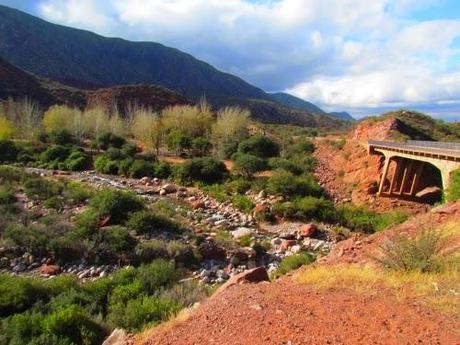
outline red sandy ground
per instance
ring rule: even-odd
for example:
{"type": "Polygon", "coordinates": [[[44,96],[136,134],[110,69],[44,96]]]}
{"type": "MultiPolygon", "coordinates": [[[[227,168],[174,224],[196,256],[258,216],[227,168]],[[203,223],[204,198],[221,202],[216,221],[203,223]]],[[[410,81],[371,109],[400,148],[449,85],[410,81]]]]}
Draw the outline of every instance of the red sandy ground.
{"type": "Polygon", "coordinates": [[[164,329],[160,327],[144,345],[164,345],[168,344],[185,345],[230,344],[235,345],[290,344],[294,345],[303,344],[317,345],[322,344],[383,344],[387,345],[418,344],[460,344],[460,323],[441,314],[436,313],[417,303],[404,304],[399,302],[392,296],[385,294],[371,297],[359,295],[344,288],[319,292],[310,286],[297,283],[289,276],[273,283],[261,283],[230,287],[215,298],[209,300],[194,313],[189,320],[172,328],[164,329]]]}
{"type": "MultiPolygon", "coordinates": [[[[213,344],[226,345],[259,345],[266,344],[293,345],[306,344],[317,345],[322,344],[343,345],[347,344],[380,345],[425,344],[460,345],[460,319],[428,308],[422,301],[397,299],[393,290],[376,287],[372,294],[360,294],[344,286],[326,290],[318,290],[313,286],[300,283],[292,276],[288,276],[271,283],[266,282],[233,286],[207,301],[195,310],[188,320],[171,327],[160,326],[150,334],[149,339],[143,345],[209,345],[213,344]]],[[[319,264],[370,263],[369,253],[373,253],[386,239],[400,233],[404,233],[410,236],[424,228],[421,224],[437,225],[460,221],[460,202],[441,207],[430,213],[418,215],[409,221],[390,230],[363,238],[353,238],[338,244],[329,257],[320,260],[319,264]]],[[[447,250],[457,252],[460,248],[460,241],[458,234],[450,242],[447,250]]]]}

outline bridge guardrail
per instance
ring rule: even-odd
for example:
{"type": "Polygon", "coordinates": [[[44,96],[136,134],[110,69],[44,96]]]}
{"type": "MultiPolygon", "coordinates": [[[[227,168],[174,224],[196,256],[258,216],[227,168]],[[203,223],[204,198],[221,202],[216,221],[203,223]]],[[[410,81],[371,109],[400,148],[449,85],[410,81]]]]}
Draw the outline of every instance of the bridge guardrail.
{"type": "MultiPolygon", "coordinates": [[[[426,142],[418,141],[414,141],[405,143],[401,142],[375,141],[371,140],[367,142],[371,146],[377,146],[385,148],[403,150],[416,152],[420,153],[433,154],[447,156],[451,157],[460,158],[460,148],[455,145],[451,149],[451,146],[447,147],[443,147],[431,145],[425,145],[426,142]]],[[[450,143],[444,143],[447,144],[452,144],[450,143]]]]}
{"type": "Polygon", "coordinates": [[[427,147],[439,148],[457,150],[455,151],[460,151],[460,143],[443,142],[429,141],[425,141],[409,140],[408,139],[407,144],[411,145],[427,147]]]}

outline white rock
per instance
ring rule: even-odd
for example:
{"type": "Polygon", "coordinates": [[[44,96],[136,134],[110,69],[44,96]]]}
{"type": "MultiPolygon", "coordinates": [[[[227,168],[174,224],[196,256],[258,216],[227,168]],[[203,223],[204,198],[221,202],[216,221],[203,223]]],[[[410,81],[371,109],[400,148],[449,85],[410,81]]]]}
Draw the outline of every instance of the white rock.
{"type": "Polygon", "coordinates": [[[254,232],[254,230],[250,228],[242,227],[240,227],[235,230],[231,232],[231,233],[234,239],[239,239],[246,236],[252,236],[254,232]]]}

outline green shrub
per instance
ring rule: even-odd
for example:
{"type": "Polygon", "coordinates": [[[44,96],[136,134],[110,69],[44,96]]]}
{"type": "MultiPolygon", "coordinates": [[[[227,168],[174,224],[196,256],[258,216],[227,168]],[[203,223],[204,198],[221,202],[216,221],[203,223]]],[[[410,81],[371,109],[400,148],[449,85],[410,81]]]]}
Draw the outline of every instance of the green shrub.
{"type": "Polygon", "coordinates": [[[13,142],[6,140],[0,140],[0,162],[12,162],[16,161],[19,151],[17,147],[15,146],[13,142]]]}
{"type": "Polygon", "coordinates": [[[244,194],[246,192],[250,189],[251,189],[251,182],[244,178],[240,177],[232,181],[227,182],[225,186],[230,191],[234,193],[240,194],[244,194]]]}
{"type": "Polygon", "coordinates": [[[90,204],[93,209],[97,211],[100,216],[106,217],[110,217],[110,222],[113,224],[119,224],[127,220],[129,214],[142,210],[144,207],[143,201],[132,193],[110,189],[103,189],[97,193],[95,197],[91,200],[90,204]]]}
{"type": "Polygon", "coordinates": [[[122,328],[132,332],[137,332],[141,331],[143,327],[157,323],[167,318],[178,311],[180,309],[180,305],[168,298],[141,295],[135,299],[131,299],[125,304],[118,304],[112,305],[108,317],[111,323],[116,327],[122,328]]]}
{"type": "Polygon", "coordinates": [[[0,316],[5,317],[15,313],[22,312],[26,310],[39,300],[45,300],[47,297],[46,290],[35,280],[29,278],[17,277],[4,274],[0,274],[0,316]]]}
{"type": "Polygon", "coordinates": [[[155,169],[154,176],[158,178],[165,179],[169,177],[171,175],[172,171],[170,164],[164,161],[160,161],[155,165],[155,169]]]}
{"type": "Polygon", "coordinates": [[[11,318],[3,319],[0,324],[0,344],[20,345],[24,344],[28,344],[41,335],[42,331],[42,321],[43,315],[37,312],[31,312],[27,312],[13,315],[11,318]]]}
{"type": "Polygon", "coordinates": [[[135,230],[138,234],[149,233],[156,233],[164,231],[177,232],[180,228],[180,226],[169,219],[165,217],[156,214],[150,211],[141,211],[132,214],[129,219],[127,223],[127,228],[135,230]]]}
{"type": "Polygon", "coordinates": [[[237,208],[247,213],[251,212],[255,205],[254,205],[253,201],[247,197],[246,196],[237,194],[238,195],[233,195],[231,198],[232,204],[237,208]]]}
{"type": "Polygon", "coordinates": [[[460,199],[460,169],[458,169],[453,172],[452,173],[450,177],[450,182],[448,187],[445,192],[446,198],[449,201],[455,201],[460,199]]]}
{"type": "Polygon", "coordinates": [[[12,188],[5,185],[4,186],[0,186],[0,205],[9,205],[14,203],[18,200],[17,199],[12,188]]]}
{"type": "Polygon", "coordinates": [[[134,160],[128,170],[130,178],[131,177],[136,178],[140,178],[145,176],[150,177],[154,177],[155,173],[155,168],[153,163],[142,160],[134,160]]]}
{"type": "Polygon", "coordinates": [[[167,245],[166,241],[158,240],[151,240],[149,241],[141,242],[136,246],[135,251],[136,255],[142,263],[148,263],[156,259],[164,258],[168,257],[167,245]]]}
{"type": "Polygon", "coordinates": [[[62,193],[63,189],[63,185],[57,182],[53,182],[42,178],[30,178],[25,181],[24,186],[24,190],[27,196],[32,199],[46,200],[47,199],[58,196],[62,193]]]}
{"type": "Polygon", "coordinates": [[[147,265],[140,266],[137,270],[137,277],[141,280],[144,291],[148,294],[152,294],[156,292],[161,288],[165,288],[170,287],[177,283],[181,277],[181,273],[176,269],[173,261],[156,260],[151,263],[147,265]]]}
{"type": "Polygon", "coordinates": [[[191,183],[195,181],[199,181],[207,184],[218,183],[224,180],[227,176],[228,172],[223,162],[214,159],[210,157],[205,157],[201,158],[196,158],[188,160],[178,167],[175,173],[177,179],[185,183],[191,183]]]}
{"type": "Polygon", "coordinates": [[[254,173],[267,169],[267,165],[264,159],[258,157],[250,154],[244,154],[238,153],[233,156],[234,162],[234,171],[250,179],[254,173]]]}
{"type": "Polygon", "coordinates": [[[57,145],[66,145],[73,144],[75,140],[74,139],[71,133],[66,129],[57,129],[59,130],[54,130],[49,134],[47,139],[51,142],[57,145]]]}
{"type": "Polygon", "coordinates": [[[439,253],[441,249],[441,238],[440,234],[433,231],[424,231],[414,238],[410,238],[403,235],[399,235],[392,239],[387,241],[381,248],[382,255],[378,260],[383,267],[390,269],[407,271],[436,272],[442,270],[442,259],[439,253]]]}
{"type": "Polygon", "coordinates": [[[127,228],[120,226],[111,226],[102,230],[103,238],[103,244],[114,254],[123,252],[127,252],[134,248],[136,244],[136,240],[129,234],[127,228]]]}
{"type": "Polygon", "coordinates": [[[379,214],[366,208],[366,207],[351,205],[343,205],[338,208],[339,217],[343,225],[354,230],[370,233],[383,230],[388,227],[402,223],[408,218],[407,214],[400,211],[395,211],[379,214]]]}
{"type": "Polygon", "coordinates": [[[284,170],[289,172],[295,175],[300,175],[305,172],[305,168],[300,164],[296,161],[283,158],[276,157],[269,159],[269,167],[273,170],[284,170]]]}
{"type": "Polygon", "coordinates": [[[268,179],[267,186],[267,191],[272,194],[285,196],[289,197],[302,196],[314,196],[318,197],[322,195],[322,189],[313,176],[309,175],[296,176],[289,172],[283,171],[278,171],[268,179]]]}
{"type": "Polygon", "coordinates": [[[279,266],[272,274],[272,278],[278,278],[287,273],[300,267],[304,265],[311,264],[315,259],[313,256],[307,253],[300,253],[302,254],[297,254],[285,257],[281,262],[279,266]]]}
{"type": "Polygon", "coordinates": [[[335,221],[336,215],[334,205],[332,202],[323,198],[317,198],[308,196],[306,197],[286,202],[274,204],[272,210],[273,213],[279,216],[290,219],[303,219],[308,220],[315,219],[321,221],[335,221]]]}
{"type": "Polygon", "coordinates": [[[106,150],[112,147],[113,148],[122,148],[125,143],[126,142],[124,138],[110,132],[106,132],[99,134],[96,138],[93,144],[94,147],[99,149],[106,150]]]}
{"type": "Polygon", "coordinates": [[[106,335],[106,331],[89,317],[85,312],[75,305],[72,305],[53,312],[43,319],[43,323],[44,333],[62,338],[76,344],[101,344],[106,335]]]}
{"type": "Polygon", "coordinates": [[[67,170],[76,171],[82,171],[88,169],[91,165],[91,161],[89,156],[83,152],[78,150],[73,150],[64,162],[65,165],[67,170]]]}
{"type": "Polygon", "coordinates": [[[55,161],[62,162],[66,160],[70,153],[71,149],[69,146],[55,145],[50,147],[40,154],[39,158],[41,162],[45,163],[49,163],[55,161]]]}
{"type": "Polygon", "coordinates": [[[310,141],[305,139],[302,139],[302,140],[295,144],[291,145],[289,145],[286,151],[287,151],[287,156],[291,157],[294,156],[301,155],[310,154],[314,152],[315,148],[314,144],[310,141]]]}
{"type": "Polygon", "coordinates": [[[274,157],[279,155],[279,145],[267,137],[260,135],[255,135],[241,142],[238,147],[238,151],[242,153],[247,154],[253,155],[262,158],[267,158],[274,157]]]}

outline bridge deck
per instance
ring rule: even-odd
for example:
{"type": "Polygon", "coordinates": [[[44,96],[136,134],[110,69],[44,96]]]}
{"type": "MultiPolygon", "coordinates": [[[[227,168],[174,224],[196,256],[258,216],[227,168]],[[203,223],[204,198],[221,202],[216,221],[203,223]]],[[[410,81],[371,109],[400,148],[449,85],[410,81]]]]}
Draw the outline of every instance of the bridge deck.
{"type": "Polygon", "coordinates": [[[370,148],[381,149],[419,156],[425,156],[451,160],[460,161],[460,144],[454,143],[439,143],[435,142],[413,141],[409,141],[405,143],[399,142],[377,141],[370,140],[368,144],[370,148]]]}

